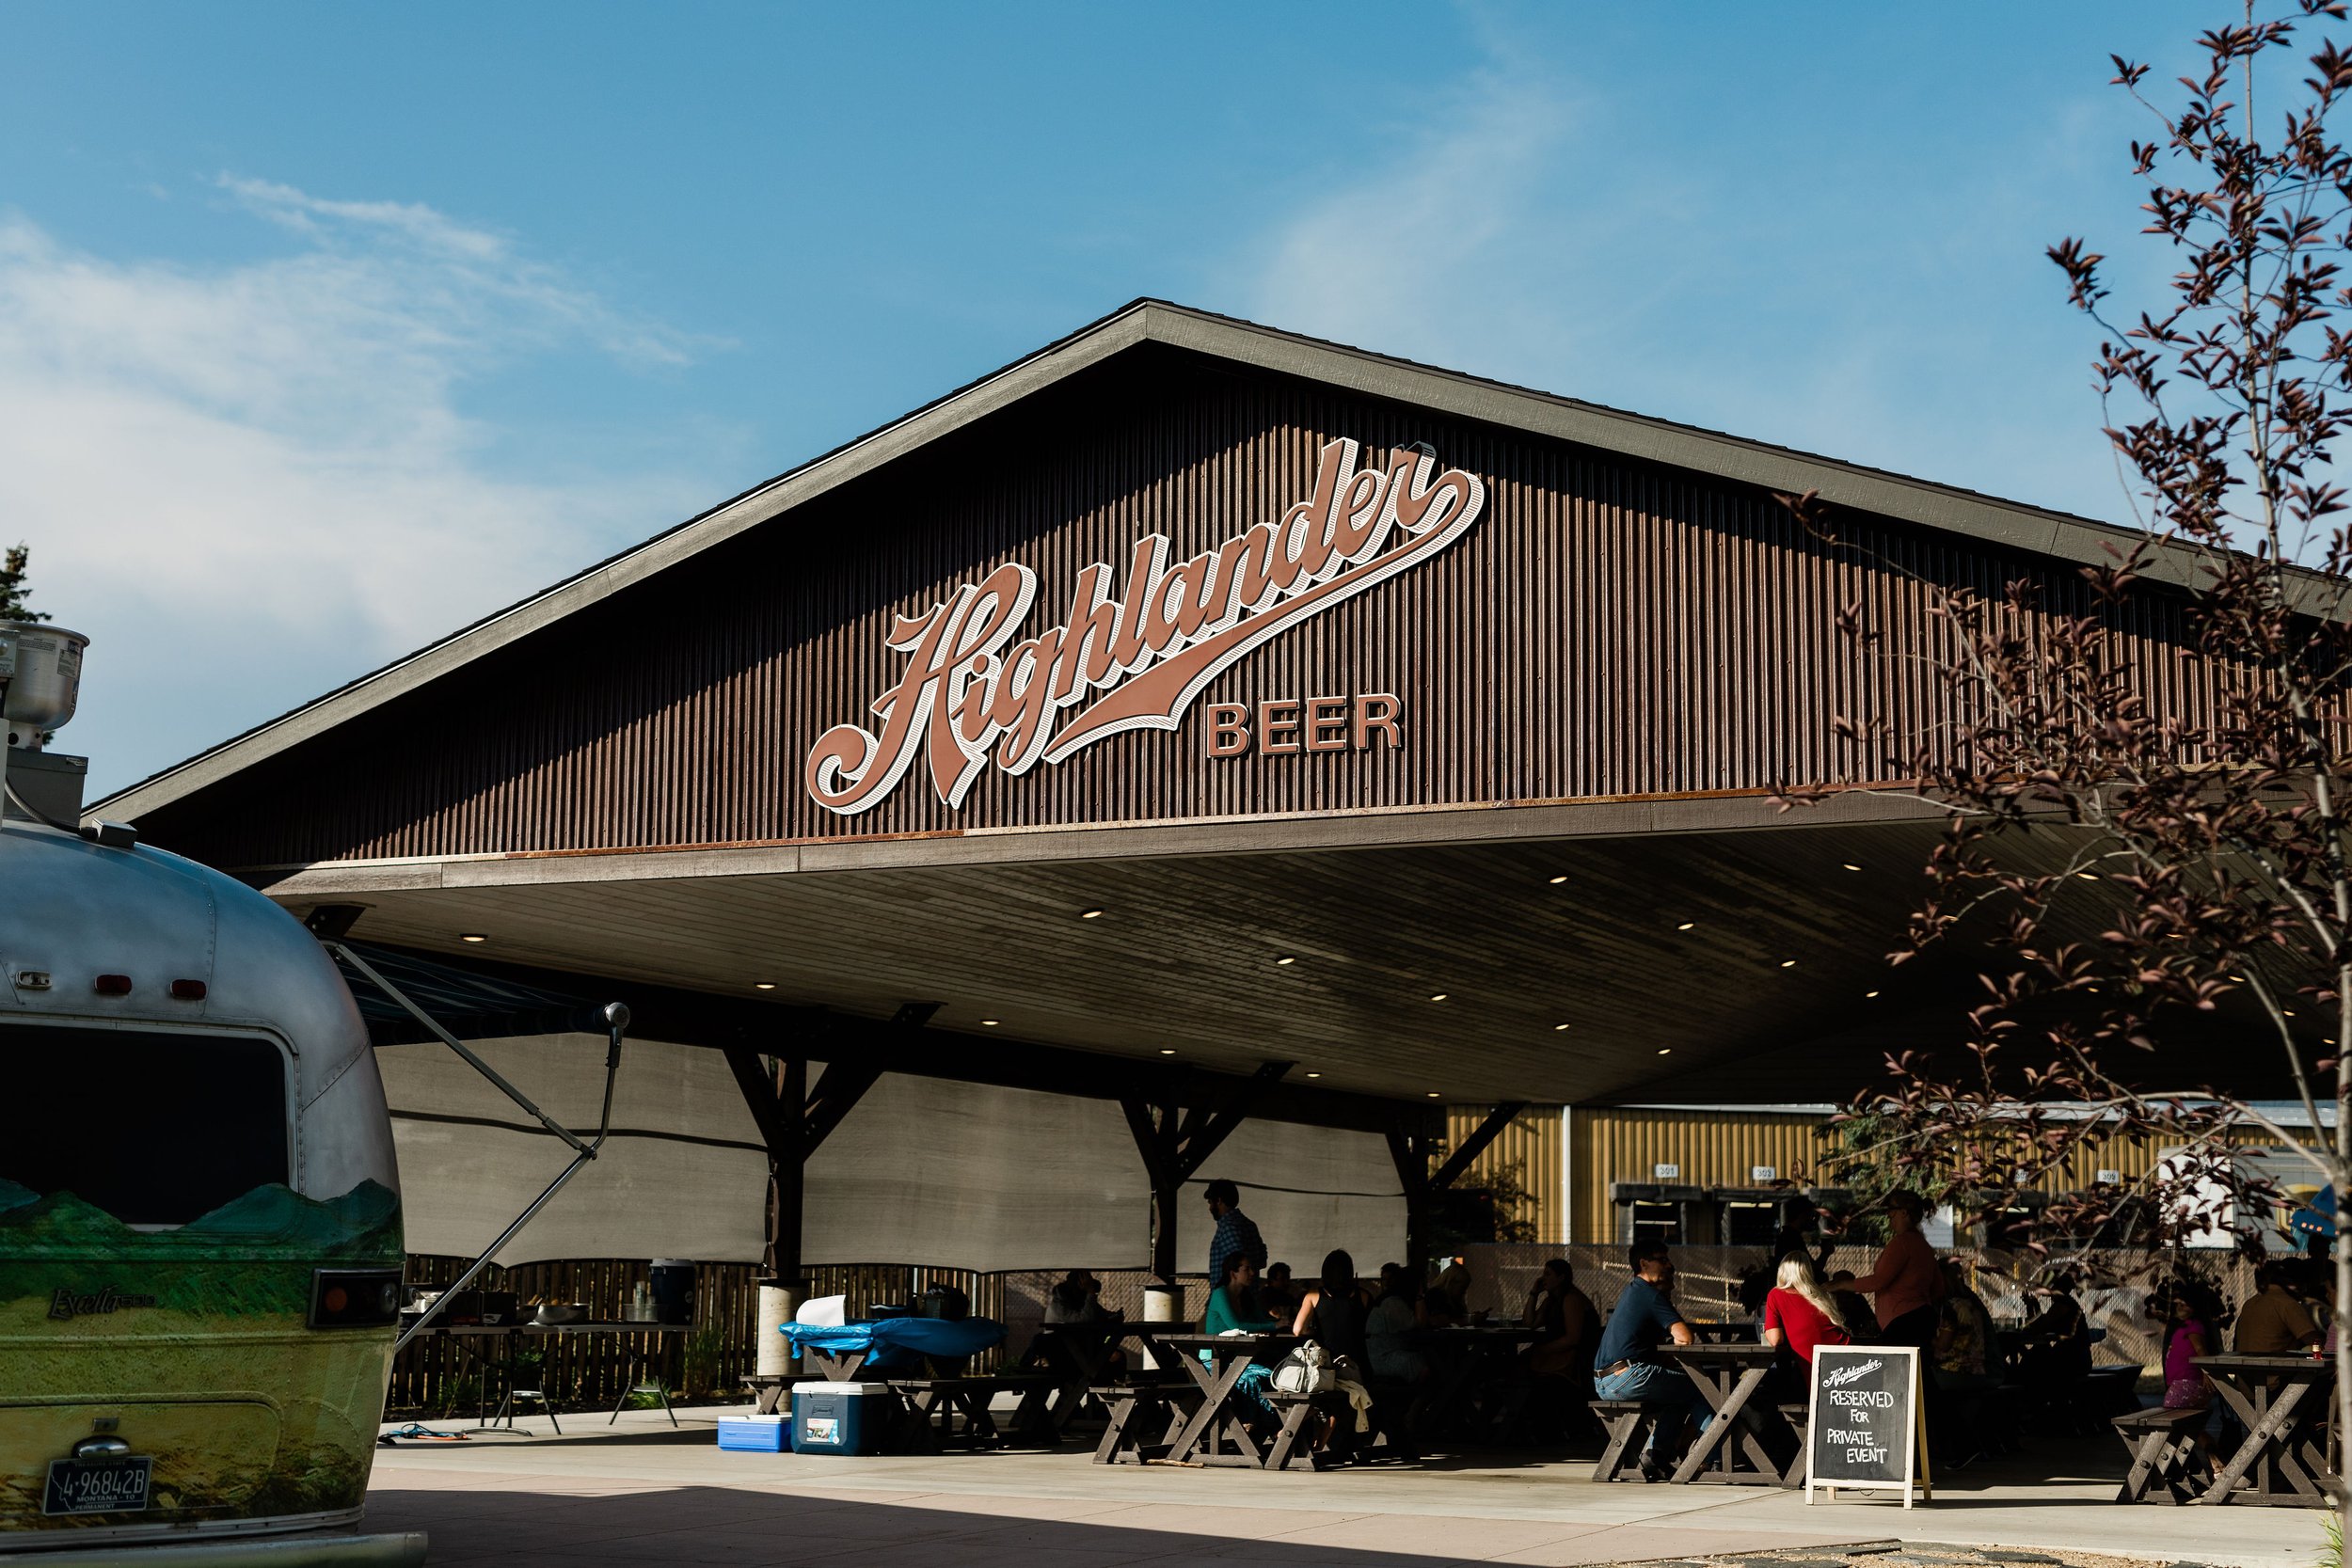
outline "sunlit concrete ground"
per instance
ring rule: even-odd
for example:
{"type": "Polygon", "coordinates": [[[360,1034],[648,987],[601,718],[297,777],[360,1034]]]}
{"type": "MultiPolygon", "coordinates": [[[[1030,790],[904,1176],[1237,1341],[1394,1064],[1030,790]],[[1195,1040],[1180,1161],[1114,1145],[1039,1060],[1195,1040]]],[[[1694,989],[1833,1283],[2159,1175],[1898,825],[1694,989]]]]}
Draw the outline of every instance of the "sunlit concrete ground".
{"type": "Polygon", "coordinates": [[[2310,1511],[2114,1505],[2122,1447],[2072,1439],[1944,1478],[1934,1500],[1906,1513],[1895,1500],[1816,1501],[1772,1489],[1592,1483],[1589,1462],[1495,1452],[1408,1468],[1384,1466],[1278,1473],[1092,1465],[1083,1449],[852,1458],[722,1452],[715,1447],[714,1410],[682,1411],[675,1433],[660,1411],[565,1418],[562,1438],[539,1417],[522,1424],[542,1436],[478,1436],[467,1443],[378,1450],[368,1528],[429,1531],[434,1564],[787,1564],[885,1555],[892,1564],[1064,1568],[1207,1558],[1235,1568],[1435,1568],[1453,1562],[1576,1564],[1694,1558],[1899,1539],[2259,1568],[2312,1568],[2321,1548],[2321,1521],[2310,1511]]]}

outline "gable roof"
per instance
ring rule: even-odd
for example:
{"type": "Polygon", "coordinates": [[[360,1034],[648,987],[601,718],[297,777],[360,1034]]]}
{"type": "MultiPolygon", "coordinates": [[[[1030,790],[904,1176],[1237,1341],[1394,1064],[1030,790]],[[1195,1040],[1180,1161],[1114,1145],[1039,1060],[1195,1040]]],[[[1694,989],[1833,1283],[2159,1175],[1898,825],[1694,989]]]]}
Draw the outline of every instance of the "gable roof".
{"type": "MultiPolygon", "coordinates": [[[[1128,349],[1151,342],[1723,480],[1787,493],[1816,491],[1830,503],[2077,563],[2104,562],[2142,541],[2141,533],[2078,516],[1317,340],[1147,297],[545,590],[99,801],[87,814],[138,818],[350,720],[914,451],[1128,349]]],[[[2186,582],[2195,567],[2185,552],[2169,552],[2145,575],[2186,582]]]]}

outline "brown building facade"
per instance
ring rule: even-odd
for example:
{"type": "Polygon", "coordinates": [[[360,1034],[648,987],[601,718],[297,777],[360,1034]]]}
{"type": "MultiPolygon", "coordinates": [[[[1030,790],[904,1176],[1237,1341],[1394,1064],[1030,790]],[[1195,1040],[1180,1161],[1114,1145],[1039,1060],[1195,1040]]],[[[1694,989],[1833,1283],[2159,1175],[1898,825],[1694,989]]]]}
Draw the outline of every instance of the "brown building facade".
{"type": "MultiPolygon", "coordinates": [[[[2077,568],[2130,536],[2089,521],[1143,301],[470,628],[100,803],[159,845],[239,872],[298,911],[338,905],[368,941],[661,990],[735,1048],[837,1060],[871,1051],[1031,1087],[1068,1082],[1142,1105],[1163,1192],[1223,1105],[1399,1129],[1400,1169],[1441,1132],[1440,1105],[1846,1100],[1888,1051],[1950,1037],[1973,971],[1963,955],[1885,971],[1936,822],[1896,790],[1857,790],[1792,818],[1771,790],[1847,772],[1833,721],[1844,713],[1926,734],[1941,717],[1926,651],[1931,588],[2042,579],[2054,611],[2074,608],[2077,568]],[[1839,509],[1841,543],[1808,534],[1775,498],[1814,491],[1839,509]],[[1835,626],[1849,607],[1887,637],[1888,657],[1862,659],[1835,626]]],[[[2118,630],[2161,704],[2194,715],[2213,689],[2160,580],[2118,612],[2118,630]]],[[[1526,1161],[1589,1187],[1567,1126],[1556,1153],[1533,1135],[1526,1161]]]]}

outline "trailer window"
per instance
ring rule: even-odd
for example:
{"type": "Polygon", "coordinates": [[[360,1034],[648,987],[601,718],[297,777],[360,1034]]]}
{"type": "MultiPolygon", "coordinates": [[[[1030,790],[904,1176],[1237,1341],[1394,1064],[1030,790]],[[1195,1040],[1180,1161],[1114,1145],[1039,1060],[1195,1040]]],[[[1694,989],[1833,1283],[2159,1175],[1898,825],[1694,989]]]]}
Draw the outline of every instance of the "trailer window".
{"type": "Polygon", "coordinates": [[[182,1225],[268,1182],[287,1182],[289,1142],[284,1055],[275,1042],[249,1037],[34,1026],[0,1022],[0,1102],[11,1106],[9,1132],[0,1139],[0,1180],[43,1196],[68,1192],[128,1225],[182,1225]]]}

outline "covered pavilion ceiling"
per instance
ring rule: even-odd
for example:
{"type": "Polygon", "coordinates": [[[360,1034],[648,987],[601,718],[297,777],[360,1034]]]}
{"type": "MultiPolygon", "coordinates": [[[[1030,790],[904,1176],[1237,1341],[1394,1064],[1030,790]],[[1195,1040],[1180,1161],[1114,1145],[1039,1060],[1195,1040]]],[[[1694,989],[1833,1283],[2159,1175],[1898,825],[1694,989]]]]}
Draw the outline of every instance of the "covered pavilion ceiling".
{"type": "MultiPolygon", "coordinates": [[[[1879,1079],[1888,1052],[1950,1045],[1979,989],[1966,942],[1897,969],[1886,962],[1918,895],[1934,824],[1915,821],[1573,839],[571,881],[370,891],[356,935],[376,942],[885,1019],[910,1000],[942,1003],[931,1027],[969,1036],[975,1052],[1007,1039],[1245,1073],[1268,1061],[1295,1062],[1292,1081],[1399,1099],[1747,1102],[1843,1101],[1879,1079]]],[[[2225,1018],[2148,1063],[2151,1083],[2171,1087],[2225,1073],[2246,1093],[2275,1093],[2265,1053],[2219,1049],[2255,1021],[2225,1018]]],[[[2086,882],[2080,930],[2095,935],[2106,892],[2086,882]]]]}

